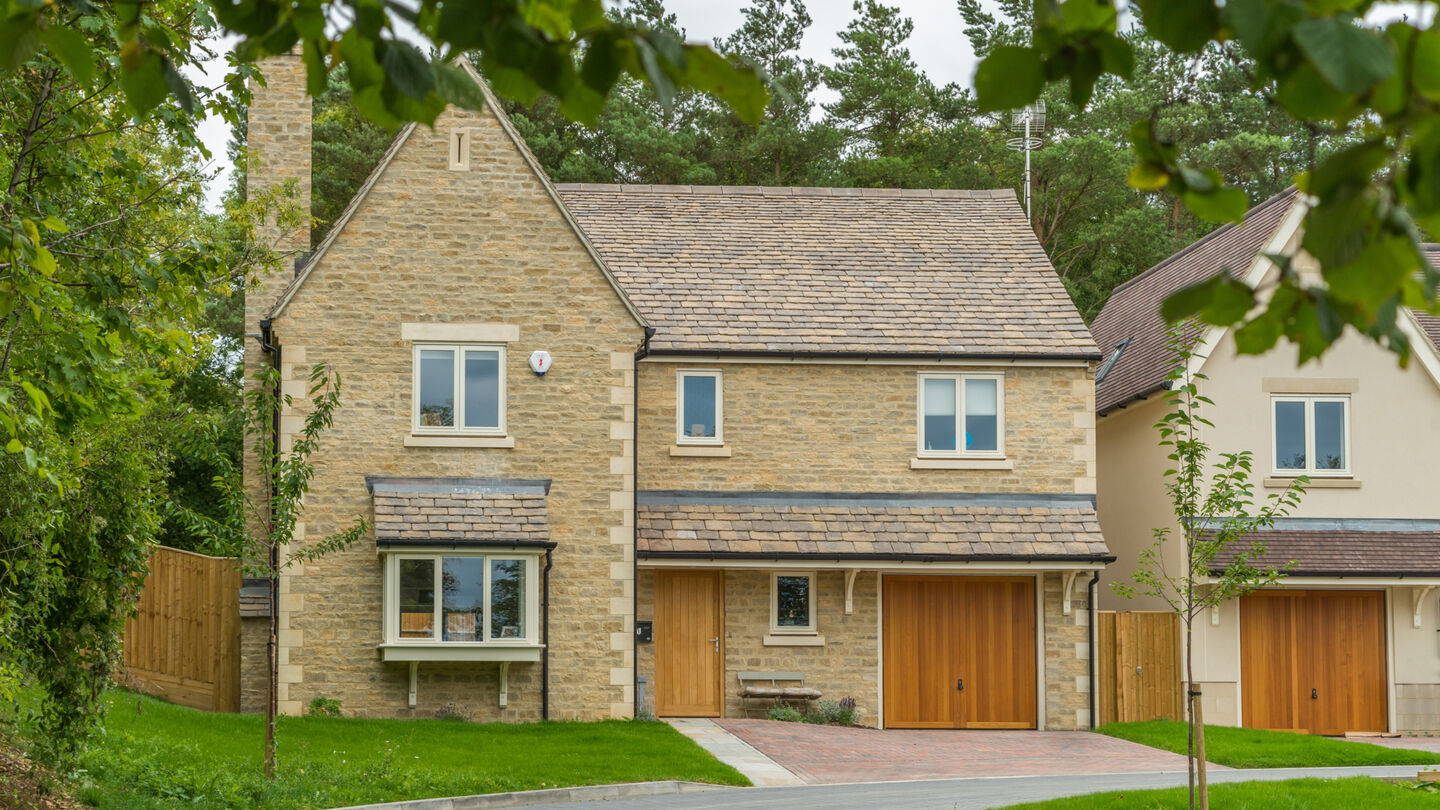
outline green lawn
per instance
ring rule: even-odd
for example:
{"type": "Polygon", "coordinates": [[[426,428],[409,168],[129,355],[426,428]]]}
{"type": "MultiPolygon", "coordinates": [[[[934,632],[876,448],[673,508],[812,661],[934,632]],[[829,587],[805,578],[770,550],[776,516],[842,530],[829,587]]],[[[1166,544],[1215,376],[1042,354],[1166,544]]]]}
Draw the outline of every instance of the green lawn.
{"type": "Polygon", "coordinates": [[[268,784],[262,776],[263,717],[250,715],[216,715],[183,708],[118,690],[110,695],[105,735],[85,757],[77,797],[103,808],[153,810],[182,806],[200,808],[326,808],[353,804],[567,786],[676,779],[742,785],[749,781],[664,723],[613,721],[592,723],[480,724],[435,720],[376,720],[341,718],[281,718],[279,728],[280,779],[268,784]]]}
{"type": "MultiPolygon", "coordinates": [[[[1225,810],[1311,810],[1332,810],[1336,808],[1383,808],[1387,810],[1432,809],[1440,805],[1440,794],[1364,777],[1333,780],[1311,779],[1214,785],[1210,788],[1211,806],[1225,810]]],[[[1188,796],[1185,787],[1161,790],[1098,793],[1062,799],[1010,806],[1004,810],[1117,810],[1125,808],[1140,810],[1187,810],[1188,796]]]]}
{"type": "MultiPolygon", "coordinates": [[[[1236,768],[1260,768],[1432,764],[1440,763],[1440,754],[1391,748],[1365,743],[1301,734],[1207,725],[1205,737],[1208,761],[1236,768]]],[[[1186,753],[1187,741],[1186,724],[1175,721],[1156,720],[1144,722],[1107,724],[1095,729],[1100,733],[1181,754],[1186,753]]]]}

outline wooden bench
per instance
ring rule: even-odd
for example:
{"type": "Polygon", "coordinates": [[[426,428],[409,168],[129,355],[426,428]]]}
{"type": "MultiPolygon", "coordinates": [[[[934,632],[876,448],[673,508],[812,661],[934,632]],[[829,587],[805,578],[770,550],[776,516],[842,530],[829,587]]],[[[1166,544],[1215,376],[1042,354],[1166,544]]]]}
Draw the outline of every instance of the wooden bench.
{"type": "Polygon", "coordinates": [[[803,711],[804,704],[822,697],[821,691],[804,686],[804,674],[799,672],[773,672],[741,671],[737,676],[741,687],[738,693],[742,703],[742,709],[749,715],[756,711],[768,712],[770,708],[781,705],[789,705],[803,711]],[[795,686],[782,686],[781,683],[795,683],[795,686]]]}

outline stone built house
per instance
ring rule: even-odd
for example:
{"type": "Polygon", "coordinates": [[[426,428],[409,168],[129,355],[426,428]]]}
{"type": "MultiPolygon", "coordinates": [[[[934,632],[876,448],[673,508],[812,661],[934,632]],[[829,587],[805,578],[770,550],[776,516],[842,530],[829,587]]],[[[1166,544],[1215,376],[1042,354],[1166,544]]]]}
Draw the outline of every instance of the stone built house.
{"type": "MultiPolygon", "coordinates": [[[[1213,327],[1201,334],[1200,354],[1190,371],[1206,374],[1200,390],[1217,403],[1205,411],[1214,424],[1204,437],[1216,453],[1253,449],[1258,498],[1279,491],[1301,474],[1311,478],[1298,513],[1261,535],[1269,550],[1261,563],[1279,566],[1295,561],[1282,589],[1260,591],[1225,605],[1196,624],[1196,679],[1203,691],[1203,716],[1208,723],[1331,734],[1356,731],[1440,734],[1440,601],[1440,508],[1435,497],[1433,461],[1440,452],[1440,318],[1402,311],[1400,323],[1413,344],[1411,363],[1399,369],[1393,355],[1360,336],[1346,335],[1319,361],[1298,368],[1295,347],[1285,344],[1261,356],[1237,356],[1230,331],[1213,327]]],[[[1300,249],[1306,201],[1293,188],[1253,208],[1240,226],[1223,227],[1118,288],[1091,328],[1108,358],[1098,371],[1099,507],[1105,538],[1120,560],[1103,572],[1099,598],[1102,609],[1159,609],[1162,605],[1116,597],[1110,583],[1129,580],[1139,553],[1153,542],[1151,527],[1174,524],[1161,474],[1169,466],[1152,427],[1167,410],[1164,378],[1170,367],[1158,305],[1172,291],[1225,271],[1255,287],[1279,271],[1265,254],[1292,256],[1307,282],[1321,284],[1316,262],[1300,249]]],[[[1180,571],[1183,554],[1171,543],[1169,569],[1180,571]]]]}
{"type": "MultiPolygon", "coordinates": [[[[316,695],[339,699],[348,714],[425,717],[448,705],[481,720],[738,714],[741,672],[798,673],[829,698],[854,697],[866,723],[890,727],[1075,729],[1090,724],[1092,583],[1110,557],[1096,521],[1093,364],[1101,357],[1010,192],[551,185],[494,101],[482,112],[447,110],[432,128],[406,126],[328,237],[291,277],[273,278],[247,301],[248,326],[279,349],[278,357],[247,343],[247,366],[278,361],[287,391],[301,396],[310,365],[324,362],[343,377],[343,406],[322,441],[303,518],[305,537],[323,537],[362,515],[375,519],[374,537],[285,574],[279,606],[280,709],[297,714],[316,695]]],[[[272,59],[250,110],[251,188],[296,176],[308,189],[308,105],[297,58],[272,59]]],[[[245,703],[264,700],[263,620],[249,619],[245,632],[245,703]]],[[[282,441],[299,426],[299,411],[281,418],[282,441]]]]}

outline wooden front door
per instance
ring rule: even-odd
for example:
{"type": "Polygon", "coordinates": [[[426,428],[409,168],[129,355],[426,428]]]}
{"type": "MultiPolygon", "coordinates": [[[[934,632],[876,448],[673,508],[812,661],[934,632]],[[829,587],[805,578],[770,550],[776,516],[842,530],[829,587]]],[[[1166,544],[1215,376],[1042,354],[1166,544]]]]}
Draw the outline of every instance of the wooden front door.
{"type": "Polygon", "coordinates": [[[655,572],[655,604],[654,625],[656,712],[658,716],[679,717],[719,717],[723,708],[723,636],[722,619],[723,589],[722,571],[667,571],[655,572]]]}
{"type": "Polygon", "coordinates": [[[883,649],[885,726],[898,728],[1033,728],[1036,724],[1034,579],[1023,577],[887,576],[884,581],[883,649]]]}
{"type": "Polygon", "coordinates": [[[1273,591],[1254,592],[1241,599],[1241,668],[1242,722],[1245,727],[1334,735],[1354,731],[1387,731],[1385,660],[1384,595],[1382,591],[1273,591]]]}

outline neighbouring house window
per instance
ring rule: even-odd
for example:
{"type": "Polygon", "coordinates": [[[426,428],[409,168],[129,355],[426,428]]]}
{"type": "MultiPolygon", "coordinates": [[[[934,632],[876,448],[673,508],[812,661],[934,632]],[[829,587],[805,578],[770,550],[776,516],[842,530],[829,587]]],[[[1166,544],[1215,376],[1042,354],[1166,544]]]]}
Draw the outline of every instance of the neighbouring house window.
{"type": "Polygon", "coordinates": [[[996,374],[927,374],[920,374],[919,405],[919,451],[922,456],[1003,456],[1003,376],[996,374]]]}
{"type": "Polygon", "coordinates": [[[816,634],[815,611],[815,574],[811,572],[800,573],[776,572],[772,576],[771,613],[771,634],[816,634]]]}
{"type": "Polygon", "coordinates": [[[720,371],[681,370],[677,372],[677,444],[723,444],[722,419],[722,376],[720,371]]]}
{"type": "Polygon", "coordinates": [[[472,554],[395,555],[391,568],[392,586],[387,588],[393,625],[387,622],[389,640],[450,643],[534,642],[534,619],[538,598],[534,574],[536,558],[472,554]]]}
{"type": "Polygon", "coordinates": [[[1349,463],[1348,397],[1321,396],[1277,396],[1272,399],[1274,469],[1277,474],[1348,475],[1349,463]]]}
{"type": "Polygon", "coordinates": [[[415,346],[414,372],[414,416],[413,429],[415,433],[463,433],[503,436],[505,389],[503,369],[505,352],[503,346],[422,344],[415,346]]]}

